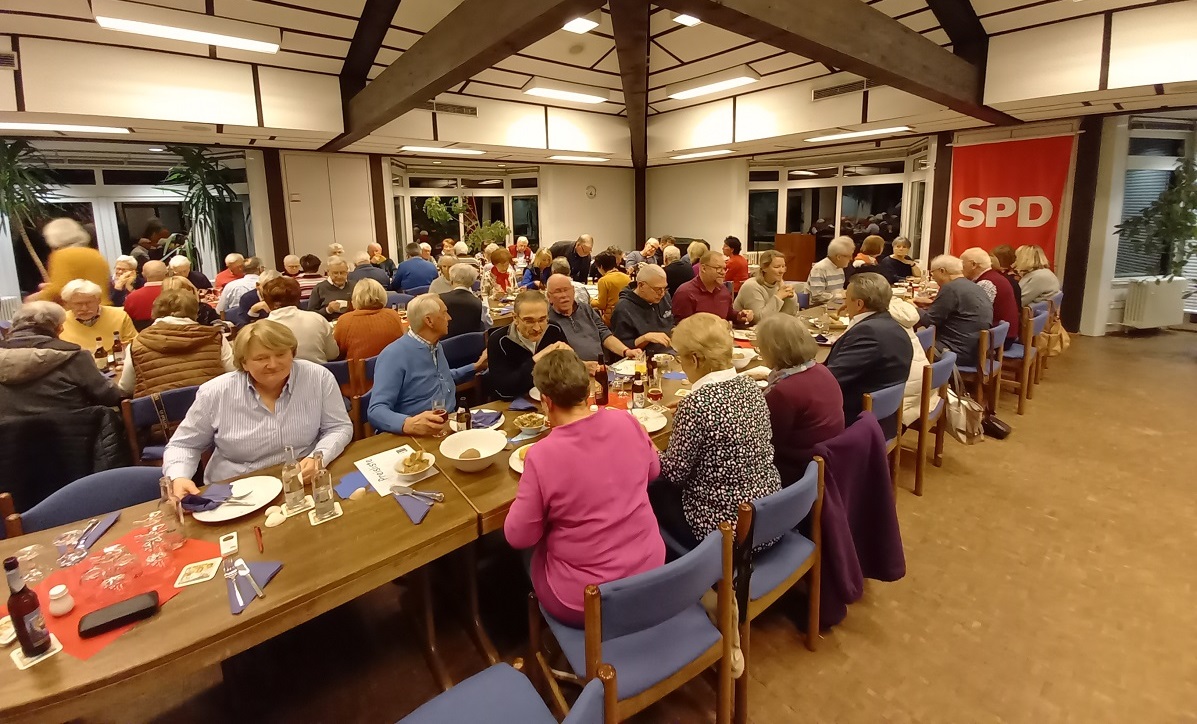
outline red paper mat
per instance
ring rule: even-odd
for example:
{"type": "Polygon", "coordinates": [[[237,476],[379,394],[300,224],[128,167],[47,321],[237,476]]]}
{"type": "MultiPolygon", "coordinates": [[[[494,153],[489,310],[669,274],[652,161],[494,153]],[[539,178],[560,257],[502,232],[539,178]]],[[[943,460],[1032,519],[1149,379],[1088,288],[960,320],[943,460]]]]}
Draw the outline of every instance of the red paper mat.
{"type": "Polygon", "coordinates": [[[733,341],[736,346],[742,348],[748,349],[752,349],[754,345],[752,341],[735,339],[733,341]]]}
{"type": "MultiPolygon", "coordinates": [[[[137,624],[131,624],[88,639],[81,639],[78,634],[78,621],[82,616],[111,604],[154,590],[158,592],[160,606],[182,591],[172,586],[180,570],[188,564],[220,556],[219,545],[213,542],[188,539],[183,547],[174,552],[172,566],[161,573],[145,572],[119,592],[100,589],[93,595],[85,593],[78,579],[89,567],[87,559],[69,568],[55,570],[47,579],[32,587],[37,594],[48,629],[59,638],[65,652],[85,661],[137,624]],[[75,608],[64,617],[51,616],[48,611],[49,589],[58,584],[65,584],[77,603],[75,608]]],[[[131,552],[140,553],[135,536],[141,530],[134,530],[106,546],[115,543],[124,544],[131,552]]],[[[104,546],[97,544],[89,557],[104,546]]],[[[0,609],[7,613],[6,606],[0,605],[0,609]]]]}

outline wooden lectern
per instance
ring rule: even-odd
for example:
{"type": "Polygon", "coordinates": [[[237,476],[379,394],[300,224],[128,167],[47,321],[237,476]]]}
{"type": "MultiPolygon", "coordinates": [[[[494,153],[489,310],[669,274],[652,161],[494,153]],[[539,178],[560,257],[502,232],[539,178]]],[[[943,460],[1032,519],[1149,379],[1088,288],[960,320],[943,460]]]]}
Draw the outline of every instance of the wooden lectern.
{"type": "Polygon", "coordinates": [[[780,252],[785,256],[787,268],[784,279],[788,281],[807,281],[811,267],[815,261],[815,236],[811,234],[799,233],[775,233],[774,249],[780,252]]]}

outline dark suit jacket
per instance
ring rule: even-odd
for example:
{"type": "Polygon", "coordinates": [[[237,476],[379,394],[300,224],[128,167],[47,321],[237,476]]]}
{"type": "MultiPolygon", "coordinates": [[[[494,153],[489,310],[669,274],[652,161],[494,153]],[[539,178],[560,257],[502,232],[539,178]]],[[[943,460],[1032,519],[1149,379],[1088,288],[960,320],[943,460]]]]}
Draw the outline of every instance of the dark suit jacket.
{"type": "Polygon", "coordinates": [[[452,337],[467,333],[483,331],[483,304],[469,289],[457,288],[440,295],[451,317],[446,337],[452,337]]]}
{"type": "MultiPolygon", "coordinates": [[[[826,362],[827,367],[838,381],[843,395],[845,420],[855,420],[862,408],[862,395],[907,381],[913,357],[913,347],[906,330],[886,312],[877,312],[849,328],[834,345],[826,362]]],[[[897,426],[896,415],[881,421],[883,431],[888,439],[895,437],[897,426]]]]}
{"type": "MultiPolygon", "coordinates": [[[[509,337],[510,327],[506,326],[493,329],[489,336],[488,349],[489,370],[487,376],[490,386],[499,397],[506,400],[512,400],[528,393],[533,386],[533,353],[509,337]]],[[[557,324],[550,322],[536,348],[537,352],[554,343],[567,341],[564,332],[557,324]]]]}

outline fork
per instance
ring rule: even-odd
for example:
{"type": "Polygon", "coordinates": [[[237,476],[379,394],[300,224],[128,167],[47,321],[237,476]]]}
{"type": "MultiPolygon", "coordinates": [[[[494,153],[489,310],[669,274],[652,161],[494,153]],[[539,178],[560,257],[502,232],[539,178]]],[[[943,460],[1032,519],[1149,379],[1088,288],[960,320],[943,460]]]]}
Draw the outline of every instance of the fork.
{"type": "Polygon", "coordinates": [[[238,573],[229,560],[225,558],[224,565],[224,577],[233,583],[232,584],[238,605],[244,608],[245,604],[243,598],[239,590],[237,581],[238,573]]]}
{"type": "Polygon", "coordinates": [[[412,489],[405,486],[396,485],[391,487],[391,493],[395,495],[406,495],[427,502],[444,502],[444,493],[433,491],[421,491],[412,489]]]}

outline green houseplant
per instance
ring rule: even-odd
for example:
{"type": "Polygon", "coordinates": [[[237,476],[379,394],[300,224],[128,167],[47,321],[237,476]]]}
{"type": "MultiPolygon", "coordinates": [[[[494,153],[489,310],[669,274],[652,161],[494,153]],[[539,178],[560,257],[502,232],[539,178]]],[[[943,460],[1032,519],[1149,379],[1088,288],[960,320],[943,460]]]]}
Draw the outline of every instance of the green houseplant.
{"type": "Polygon", "coordinates": [[[178,157],[178,162],[168,170],[164,183],[165,189],[182,196],[183,211],[190,222],[191,228],[182,251],[191,261],[194,268],[199,268],[196,238],[202,244],[215,246],[218,214],[224,204],[238,203],[239,199],[228,183],[225,174],[225,169],[220,160],[211,156],[207,148],[190,146],[167,145],[166,150],[178,157]]]}
{"type": "Polygon", "coordinates": [[[28,141],[0,139],[0,224],[8,225],[9,231],[19,235],[28,253],[44,280],[48,281],[48,273],[26,232],[26,227],[34,225],[46,215],[45,200],[54,196],[53,185],[47,163],[28,141]]]}
{"type": "Polygon", "coordinates": [[[424,204],[424,212],[432,220],[438,223],[447,223],[455,220],[458,215],[462,215],[465,228],[465,240],[472,253],[477,253],[492,242],[504,247],[511,230],[501,221],[481,222],[478,217],[476,205],[473,197],[465,198],[459,196],[446,206],[438,197],[429,197],[424,204]]]}
{"type": "Polygon", "coordinates": [[[1197,158],[1191,153],[1179,161],[1170,185],[1158,198],[1136,215],[1126,219],[1115,228],[1120,237],[1131,242],[1136,251],[1159,258],[1171,276],[1182,276],[1184,267],[1197,253],[1197,158]]]}

